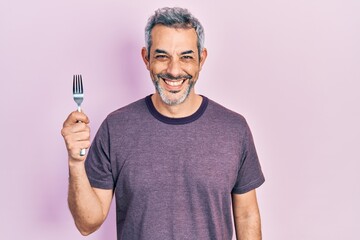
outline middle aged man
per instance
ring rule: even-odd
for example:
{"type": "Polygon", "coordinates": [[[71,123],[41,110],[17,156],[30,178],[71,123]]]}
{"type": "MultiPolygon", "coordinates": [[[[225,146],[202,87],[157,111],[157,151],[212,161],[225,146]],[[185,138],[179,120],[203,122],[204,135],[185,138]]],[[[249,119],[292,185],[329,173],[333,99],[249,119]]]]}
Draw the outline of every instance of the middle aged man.
{"type": "Polygon", "coordinates": [[[106,218],[113,195],[116,199],[117,231],[118,239],[133,240],[209,239],[230,240],[233,234],[232,213],[232,205],[237,239],[261,240],[261,227],[255,189],[263,183],[264,179],[249,127],[242,116],[227,109],[204,96],[195,93],[194,87],[207,56],[207,51],[204,47],[204,32],[200,22],[185,9],[179,8],[164,8],[158,10],[150,18],[146,27],[146,46],[142,50],[141,54],[156,89],[155,93],[119,109],[108,115],[98,131],[86,158],[79,155],[81,149],[90,147],[88,119],[84,113],[72,112],[65,122],[62,131],[68,151],[69,159],[69,206],[77,227],[82,234],[87,235],[99,228],[106,218]]]}

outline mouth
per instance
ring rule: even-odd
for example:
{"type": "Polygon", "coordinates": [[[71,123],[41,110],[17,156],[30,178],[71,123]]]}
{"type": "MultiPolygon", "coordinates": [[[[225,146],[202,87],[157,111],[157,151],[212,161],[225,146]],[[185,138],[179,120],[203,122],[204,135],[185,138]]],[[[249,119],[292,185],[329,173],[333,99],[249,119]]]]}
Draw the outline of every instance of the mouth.
{"type": "Polygon", "coordinates": [[[187,80],[191,81],[192,77],[191,75],[187,74],[182,75],[174,76],[170,74],[158,74],[157,76],[158,80],[160,80],[164,83],[163,86],[166,91],[173,93],[177,93],[181,91],[182,91],[184,85],[187,81],[187,80]]]}
{"type": "Polygon", "coordinates": [[[171,87],[179,87],[187,80],[188,80],[187,78],[183,79],[174,80],[164,79],[166,78],[161,78],[166,84],[167,85],[171,87]]]}

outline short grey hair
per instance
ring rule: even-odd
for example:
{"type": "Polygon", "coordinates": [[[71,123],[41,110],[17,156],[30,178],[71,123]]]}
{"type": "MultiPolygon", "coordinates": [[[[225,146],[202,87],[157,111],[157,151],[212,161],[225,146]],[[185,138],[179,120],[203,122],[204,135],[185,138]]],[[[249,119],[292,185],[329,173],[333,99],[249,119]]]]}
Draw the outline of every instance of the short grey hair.
{"type": "Polygon", "coordinates": [[[155,25],[163,25],[168,27],[177,28],[189,29],[194,28],[196,32],[197,36],[197,45],[199,57],[204,47],[205,36],[203,27],[197,18],[194,17],[187,9],[176,7],[171,8],[165,7],[155,11],[155,14],[150,17],[145,28],[145,42],[148,53],[148,58],[150,55],[150,49],[152,45],[151,32],[155,25]]]}

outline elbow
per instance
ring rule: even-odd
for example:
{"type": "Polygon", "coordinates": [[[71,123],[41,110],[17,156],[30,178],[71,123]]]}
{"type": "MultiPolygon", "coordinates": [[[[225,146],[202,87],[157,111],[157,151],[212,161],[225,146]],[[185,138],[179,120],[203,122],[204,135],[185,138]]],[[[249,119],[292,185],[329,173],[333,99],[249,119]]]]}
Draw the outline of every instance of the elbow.
{"type": "Polygon", "coordinates": [[[86,236],[87,236],[93,233],[94,232],[99,228],[101,224],[92,224],[86,223],[88,224],[80,223],[75,223],[76,226],[81,235],[86,236]]]}
{"type": "Polygon", "coordinates": [[[83,236],[87,236],[91,234],[93,232],[89,231],[85,231],[80,229],[78,229],[81,235],[83,236]]]}
{"type": "Polygon", "coordinates": [[[97,230],[99,228],[91,228],[77,227],[78,230],[82,236],[87,236],[91,234],[97,230]]]}
{"type": "Polygon", "coordinates": [[[94,232],[86,231],[79,230],[79,232],[80,232],[82,236],[87,236],[91,234],[92,233],[94,232]]]}

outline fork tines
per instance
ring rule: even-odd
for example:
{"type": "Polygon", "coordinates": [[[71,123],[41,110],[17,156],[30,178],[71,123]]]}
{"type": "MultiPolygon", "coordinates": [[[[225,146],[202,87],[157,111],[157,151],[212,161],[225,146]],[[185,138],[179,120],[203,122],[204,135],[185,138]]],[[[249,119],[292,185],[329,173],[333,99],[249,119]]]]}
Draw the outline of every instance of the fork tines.
{"type": "MultiPolygon", "coordinates": [[[[76,103],[78,107],[78,112],[81,112],[81,104],[83,100],[84,92],[83,94],[83,89],[82,76],[80,75],[73,75],[73,98],[76,103]]],[[[81,149],[80,152],[80,156],[85,156],[86,152],[86,150],[85,149],[81,149]]],[[[78,122],[80,122],[79,120],[78,122]]]]}
{"type": "Polygon", "coordinates": [[[83,92],[82,76],[80,75],[74,75],[73,78],[73,93],[76,94],[82,94],[83,92]]]}

